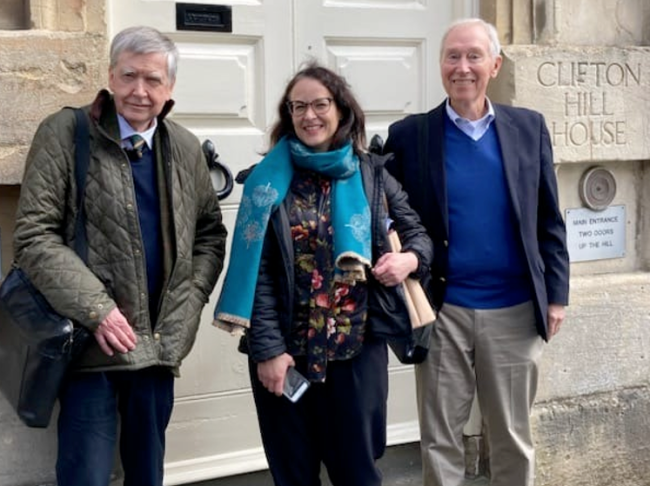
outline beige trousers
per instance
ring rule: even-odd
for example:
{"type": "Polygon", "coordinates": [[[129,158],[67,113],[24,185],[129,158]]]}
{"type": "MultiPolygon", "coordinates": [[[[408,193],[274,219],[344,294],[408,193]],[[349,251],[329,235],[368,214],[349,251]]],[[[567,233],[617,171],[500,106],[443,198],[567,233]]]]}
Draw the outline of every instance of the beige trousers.
{"type": "Polygon", "coordinates": [[[534,450],[529,419],[537,388],[539,363],[544,343],[536,331],[533,303],[527,302],[510,308],[477,310],[444,304],[432,331],[430,351],[425,362],[415,367],[423,469],[423,486],[462,486],[465,467],[462,431],[469,417],[475,390],[477,394],[487,430],[490,458],[491,486],[532,486],[534,482],[534,450]]]}

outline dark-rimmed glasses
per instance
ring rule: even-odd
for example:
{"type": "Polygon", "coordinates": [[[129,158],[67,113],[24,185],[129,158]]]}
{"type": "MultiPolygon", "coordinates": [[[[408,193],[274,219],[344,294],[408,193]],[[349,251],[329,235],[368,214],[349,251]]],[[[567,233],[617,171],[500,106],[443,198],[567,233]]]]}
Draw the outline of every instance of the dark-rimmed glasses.
{"type": "Polygon", "coordinates": [[[328,112],[334,99],[327,97],[323,98],[318,98],[310,102],[296,101],[287,101],[287,106],[291,115],[295,117],[300,117],[306,114],[310,106],[317,115],[322,115],[328,112]]]}

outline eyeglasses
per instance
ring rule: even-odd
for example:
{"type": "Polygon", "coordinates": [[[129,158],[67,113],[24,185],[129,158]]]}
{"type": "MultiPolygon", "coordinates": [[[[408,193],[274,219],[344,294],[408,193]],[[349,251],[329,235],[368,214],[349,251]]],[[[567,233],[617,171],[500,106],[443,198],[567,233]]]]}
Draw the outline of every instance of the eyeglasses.
{"type": "Polygon", "coordinates": [[[322,115],[328,112],[334,99],[325,97],[326,98],[318,98],[310,102],[296,101],[287,101],[287,107],[292,116],[296,117],[300,117],[306,114],[310,105],[316,114],[322,115]]]}

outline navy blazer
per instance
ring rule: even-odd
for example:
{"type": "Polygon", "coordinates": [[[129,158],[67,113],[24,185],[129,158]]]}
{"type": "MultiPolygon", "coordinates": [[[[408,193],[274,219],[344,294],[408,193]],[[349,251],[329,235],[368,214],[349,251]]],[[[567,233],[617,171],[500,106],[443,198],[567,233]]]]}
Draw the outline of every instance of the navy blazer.
{"type": "MultiPolygon", "coordinates": [[[[495,112],[494,123],[501,148],[507,185],[518,231],[524,250],[533,295],[538,333],[547,341],[547,312],[549,303],[567,305],[569,290],[569,264],[565,227],[558,204],[556,176],[554,170],[550,137],[542,115],[529,109],[493,104],[495,112]]],[[[430,112],[410,116],[391,125],[383,152],[396,155],[386,167],[403,186],[409,197],[410,204],[419,214],[434,244],[434,258],[430,291],[435,305],[439,308],[444,300],[448,261],[448,233],[448,216],[444,153],[445,101],[430,112]]]]}

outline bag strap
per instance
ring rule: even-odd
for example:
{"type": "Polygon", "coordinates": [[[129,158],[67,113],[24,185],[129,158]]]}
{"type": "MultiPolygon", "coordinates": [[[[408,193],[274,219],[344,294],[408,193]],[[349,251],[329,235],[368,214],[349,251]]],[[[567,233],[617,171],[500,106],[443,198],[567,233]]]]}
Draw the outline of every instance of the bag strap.
{"type": "MultiPolygon", "coordinates": [[[[87,238],[85,223],[85,213],[83,209],[83,203],[85,195],[85,186],[90,158],[89,127],[88,119],[81,108],[66,107],[73,110],[76,120],[74,139],[75,149],[75,178],[77,189],[76,199],[77,215],[75,222],[74,241],[74,250],[86,264],[88,251],[87,238]]],[[[15,258],[11,266],[17,269],[17,263],[15,258]]],[[[0,281],[3,276],[0,269],[0,281]]]]}
{"type": "MultiPolygon", "coordinates": [[[[374,174],[373,195],[373,199],[372,204],[374,205],[378,198],[382,198],[385,206],[386,215],[388,218],[388,209],[385,196],[383,173],[383,166],[373,165],[374,174]]],[[[372,223],[372,239],[377,241],[377,245],[379,248],[383,248],[383,243],[380,237],[381,233],[380,226],[386,223],[381,218],[379,211],[375,211],[375,213],[371,219],[372,223]]],[[[374,157],[373,153],[368,156],[374,157]]],[[[373,253],[373,259],[375,256],[373,253]]]]}
{"type": "Polygon", "coordinates": [[[77,190],[76,198],[77,216],[75,222],[74,250],[84,262],[87,262],[88,254],[88,247],[85,220],[86,222],[84,206],[86,180],[90,159],[89,126],[88,118],[81,108],[74,108],[76,123],[74,140],[75,146],[75,178],[77,190]]]}

